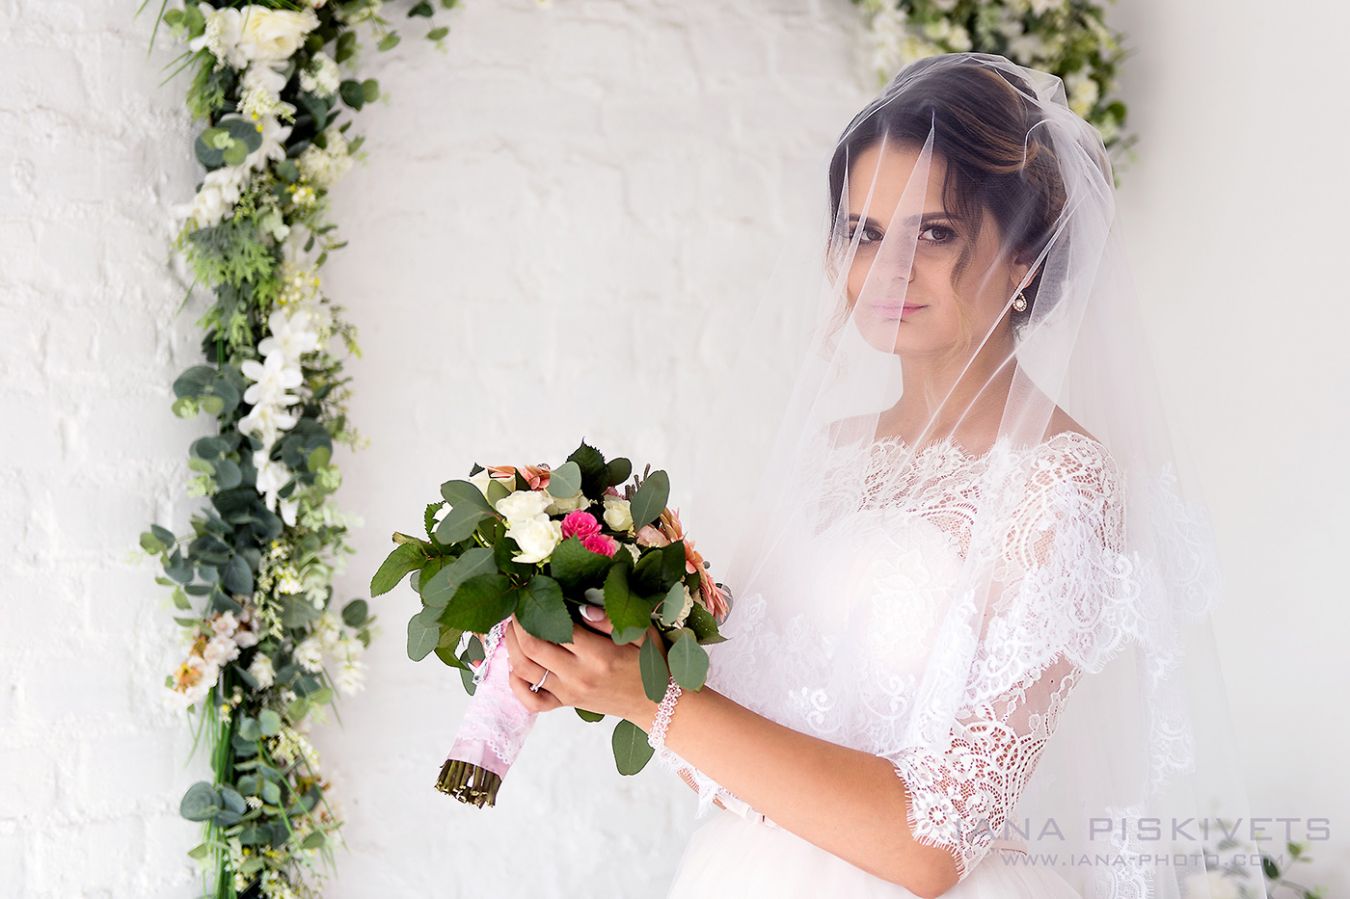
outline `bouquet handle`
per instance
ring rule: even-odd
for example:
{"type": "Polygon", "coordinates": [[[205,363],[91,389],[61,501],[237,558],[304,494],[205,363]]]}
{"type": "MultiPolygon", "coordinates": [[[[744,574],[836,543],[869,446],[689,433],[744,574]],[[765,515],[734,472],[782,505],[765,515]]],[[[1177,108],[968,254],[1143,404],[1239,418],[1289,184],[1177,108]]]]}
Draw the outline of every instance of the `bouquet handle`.
{"type": "Polygon", "coordinates": [[[507,772],[517,757],[538,715],[521,704],[510,688],[507,649],[502,634],[510,620],[502,620],[488,632],[485,642],[485,658],[472,675],[476,686],[452,746],[435,782],[436,789],[466,803],[478,807],[493,806],[507,772]]]}

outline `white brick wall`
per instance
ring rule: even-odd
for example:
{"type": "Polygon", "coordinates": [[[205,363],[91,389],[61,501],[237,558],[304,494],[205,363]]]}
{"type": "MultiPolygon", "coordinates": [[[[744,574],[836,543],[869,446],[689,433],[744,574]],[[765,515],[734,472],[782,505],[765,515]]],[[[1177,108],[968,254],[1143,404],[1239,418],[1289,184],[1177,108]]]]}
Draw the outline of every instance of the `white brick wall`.
{"type": "MultiPolygon", "coordinates": [[[[857,74],[858,15],[847,0],[754,0],[748,4],[555,0],[552,8],[472,1],[452,15],[448,54],[413,39],[366,65],[389,96],[358,117],[370,156],[334,193],[335,216],[350,243],[325,269],[327,290],[357,324],[364,357],[353,361],[355,423],[373,445],[342,457],[341,506],[365,518],[338,598],[361,596],[395,529],[416,529],[421,505],[472,462],[559,460],[583,435],[606,451],[671,470],[678,504],[713,564],[736,519],[709,485],[719,455],[697,414],[715,391],[727,321],[762,288],[766,262],[824,198],[823,153],[872,88],[857,74]],[[798,176],[821,179],[815,193],[789,189],[798,176]]],[[[183,289],[169,271],[167,206],[189,199],[198,176],[180,80],[159,87],[160,68],[178,52],[166,40],[147,58],[149,15],[133,21],[134,0],[0,0],[0,422],[0,544],[4,618],[0,620],[0,894],[39,897],[192,896],[196,874],[185,853],[199,835],[176,811],[183,789],[208,773],[202,754],[187,764],[188,722],[158,705],[160,684],[179,652],[167,594],[128,556],[151,519],[183,531],[198,500],[183,500],[186,447],[206,425],[169,414],[171,380],[197,359],[199,300],[174,317],[183,289]]],[[[372,604],[383,628],[370,656],[370,686],[316,737],[348,827],[331,896],[660,896],[692,827],[692,793],[654,770],[620,779],[609,756],[609,723],[585,727],[570,711],[544,716],[493,811],[464,809],[430,787],[465,702],[456,673],[405,658],[402,629],[417,600],[403,587],[372,604]]],[[[1145,286],[1168,283],[1176,236],[1232,228],[1221,209],[1207,221],[1193,166],[1167,170],[1176,153],[1206,153],[1222,127],[1188,127],[1204,103],[1241,100],[1187,48],[1203,17],[1223,17],[1234,29],[1228,45],[1241,57],[1271,23],[1252,3],[1244,26],[1220,3],[1197,4],[1182,25],[1156,0],[1124,10],[1136,44],[1161,49],[1132,75],[1139,118],[1172,146],[1132,175],[1125,199],[1145,286]]],[[[1271,733],[1264,718],[1243,721],[1258,804],[1270,813],[1311,813],[1313,771],[1335,772],[1326,750],[1345,725],[1301,724],[1296,737],[1271,733]]],[[[1262,657],[1264,599],[1238,571],[1228,624],[1233,692],[1311,723],[1318,698],[1297,685],[1337,680],[1307,668],[1283,681],[1280,666],[1240,669],[1235,662],[1262,657]]],[[[1216,310],[1161,302],[1164,365],[1207,333],[1216,310]]],[[[1255,521],[1288,510],[1274,492],[1225,520],[1229,560],[1258,559],[1255,521]]],[[[1196,450],[1229,424],[1204,417],[1205,396],[1220,388],[1173,361],[1185,411],[1201,410],[1196,450]]],[[[1268,65],[1334,57],[1331,27],[1262,50],[1268,65]]],[[[1343,283],[1313,258],[1282,274],[1292,295],[1331,298],[1343,283]]],[[[1327,664],[1334,626],[1277,650],[1298,665],[1327,664]]],[[[1231,467],[1210,469],[1212,496],[1239,496],[1251,470],[1233,453],[1231,467]]],[[[1304,586],[1343,584],[1321,557],[1302,556],[1298,572],[1304,586]]],[[[1350,537],[1311,497],[1306,511],[1330,547],[1350,537]]],[[[1296,222],[1299,234],[1335,233],[1316,204],[1296,222]]],[[[1347,862],[1344,837],[1322,855],[1324,871],[1347,862]]],[[[1318,15],[1347,23],[1340,5],[1318,0],[1318,15]]],[[[1342,428],[1325,452],[1342,458],[1350,438],[1342,428]]],[[[1344,800],[1326,812],[1346,823],[1344,800]]],[[[1230,155],[1235,179],[1249,163],[1230,155]]]]}

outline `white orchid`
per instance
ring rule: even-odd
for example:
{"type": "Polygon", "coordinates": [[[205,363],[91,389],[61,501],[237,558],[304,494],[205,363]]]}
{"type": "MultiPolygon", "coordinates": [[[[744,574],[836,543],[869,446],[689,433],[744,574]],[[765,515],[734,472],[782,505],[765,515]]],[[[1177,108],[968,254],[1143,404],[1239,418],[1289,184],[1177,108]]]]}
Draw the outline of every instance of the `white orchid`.
{"type": "Polygon", "coordinates": [[[285,405],[291,405],[298,402],[298,398],[286,392],[299,386],[303,380],[298,364],[289,360],[279,353],[274,353],[265,357],[262,364],[255,360],[245,360],[241,365],[241,371],[245,377],[255,382],[246,389],[243,397],[244,401],[254,405],[264,402],[285,405]]]}

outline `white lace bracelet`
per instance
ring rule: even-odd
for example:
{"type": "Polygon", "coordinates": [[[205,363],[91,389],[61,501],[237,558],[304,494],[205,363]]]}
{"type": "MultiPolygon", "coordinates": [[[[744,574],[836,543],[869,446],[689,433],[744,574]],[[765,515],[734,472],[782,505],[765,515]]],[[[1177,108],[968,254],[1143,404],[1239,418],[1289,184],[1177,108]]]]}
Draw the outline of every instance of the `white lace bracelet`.
{"type": "Polygon", "coordinates": [[[669,677],[667,689],[658,707],[648,739],[648,744],[659,752],[664,751],[665,735],[676,703],[682,693],[682,689],[673,676],[669,677]]]}

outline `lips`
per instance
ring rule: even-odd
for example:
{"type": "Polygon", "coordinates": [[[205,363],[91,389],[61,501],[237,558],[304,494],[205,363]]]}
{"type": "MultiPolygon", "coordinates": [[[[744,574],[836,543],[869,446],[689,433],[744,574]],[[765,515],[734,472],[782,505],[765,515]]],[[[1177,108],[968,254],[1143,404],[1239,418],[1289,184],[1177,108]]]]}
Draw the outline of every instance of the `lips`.
{"type": "Polygon", "coordinates": [[[920,309],[926,308],[926,304],[905,304],[880,302],[873,304],[874,309],[880,314],[888,316],[903,316],[908,315],[920,309]]]}

